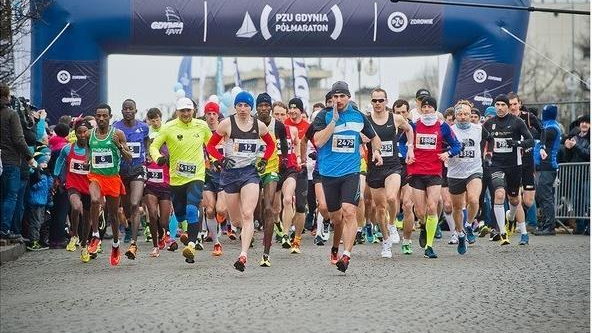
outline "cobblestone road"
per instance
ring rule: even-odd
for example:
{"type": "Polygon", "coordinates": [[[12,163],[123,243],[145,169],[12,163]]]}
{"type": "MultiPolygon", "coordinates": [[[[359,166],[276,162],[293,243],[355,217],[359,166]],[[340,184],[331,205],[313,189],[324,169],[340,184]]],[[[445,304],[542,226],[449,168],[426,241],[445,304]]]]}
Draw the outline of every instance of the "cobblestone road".
{"type": "Polygon", "coordinates": [[[348,274],[339,273],[328,261],[329,246],[316,247],[309,236],[305,235],[302,255],[292,255],[275,244],[272,250],[272,268],[261,268],[256,265],[263,248],[259,242],[251,253],[245,273],[235,271],[232,265],[238,253],[238,243],[224,238],[224,256],[215,258],[210,255],[211,243],[207,243],[206,251],[198,252],[197,264],[187,265],[179,253],[164,252],[160,258],[148,258],[151,244],[142,242],[138,260],[131,261],[124,257],[119,267],[109,267],[107,253],[87,264],[79,262],[79,252],[71,253],[61,250],[27,253],[17,260],[2,266],[0,274],[0,332],[239,332],[544,332],[590,332],[590,256],[589,237],[581,236],[531,237],[531,246],[519,247],[516,238],[505,248],[481,238],[463,257],[456,254],[454,246],[446,245],[445,238],[434,245],[441,258],[433,260],[423,258],[415,241],[415,254],[403,257],[397,244],[394,259],[381,259],[379,244],[355,246],[348,274]]]}

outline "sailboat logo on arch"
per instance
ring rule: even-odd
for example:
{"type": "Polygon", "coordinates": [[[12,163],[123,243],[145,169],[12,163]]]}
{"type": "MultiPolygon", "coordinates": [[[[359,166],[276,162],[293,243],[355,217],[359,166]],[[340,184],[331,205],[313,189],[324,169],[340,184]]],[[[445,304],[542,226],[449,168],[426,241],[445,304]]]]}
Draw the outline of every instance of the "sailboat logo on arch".
{"type": "Polygon", "coordinates": [[[152,30],[165,30],[165,35],[181,35],[183,31],[183,22],[179,13],[177,10],[169,6],[165,7],[165,13],[166,21],[156,21],[152,22],[150,26],[152,30]]]}

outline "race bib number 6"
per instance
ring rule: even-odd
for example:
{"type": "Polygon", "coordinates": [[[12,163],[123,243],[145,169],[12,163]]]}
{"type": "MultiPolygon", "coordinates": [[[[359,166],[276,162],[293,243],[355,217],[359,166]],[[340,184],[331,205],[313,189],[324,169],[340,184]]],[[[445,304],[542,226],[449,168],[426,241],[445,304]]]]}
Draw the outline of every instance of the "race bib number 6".
{"type": "Polygon", "coordinates": [[[99,169],[104,168],[110,168],[114,166],[113,160],[113,156],[111,151],[107,151],[105,152],[93,152],[91,157],[93,168],[99,169]]]}
{"type": "Polygon", "coordinates": [[[332,152],[349,153],[354,153],[355,151],[355,136],[353,135],[339,135],[335,134],[337,135],[333,135],[332,144],[332,152]]]}

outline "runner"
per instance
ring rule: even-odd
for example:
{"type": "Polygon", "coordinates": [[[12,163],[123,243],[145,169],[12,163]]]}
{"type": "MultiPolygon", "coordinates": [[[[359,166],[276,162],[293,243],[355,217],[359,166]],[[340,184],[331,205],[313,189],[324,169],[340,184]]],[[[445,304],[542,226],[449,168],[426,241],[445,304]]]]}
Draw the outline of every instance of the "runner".
{"type": "MultiPolygon", "coordinates": [[[[509,98],[505,95],[498,95],[495,99],[496,116],[489,119],[483,125],[484,129],[491,134],[487,146],[486,158],[491,161],[489,169],[491,176],[491,190],[494,194],[494,214],[500,233],[500,245],[506,245],[510,244],[506,231],[505,222],[506,217],[504,204],[507,194],[511,211],[516,211],[520,205],[521,166],[522,162],[520,148],[528,148],[532,146],[534,141],[525,123],[519,118],[509,113],[509,98]]],[[[524,219],[515,224],[521,234],[520,245],[527,245],[529,240],[524,219]]]]}
{"type": "Polygon", "coordinates": [[[91,200],[90,214],[91,218],[92,234],[88,247],[88,251],[91,256],[95,256],[101,244],[98,226],[100,208],[105,200],[106,214],[111,217],[111,225],[113,237],[110,264],[114,266],[120,264],[119,227],[120,223],[118,211],[121,195],[125,194],[125,188],[120,176],[120,162],[122,158],[129,162],[132,158],[132,154],[127,147],[124,133],[109,124],[112,115],[110,106],[106,104],[101,104],[95,108],[95,118],[98,126],[90,132],[89,146],[90,156],[90,168],[88,176],[89,182],[89,192],[91,200]]]}
{"type": "Polygon", "coordinates": [[[135,100],[127,99],[122,103],[122,111],[123,119],[114,123],[113,126],[125,133],[127,145],[132,155],[132,160],[129,162],[122,160],[120,168],[120,175],[126,189],[126,193],[122,198],[122,204],[124,213],[126,217],[132,224],[127,227],[131,229],[131,243],[125,254],[128,259],[135,260],[138,251],[137,242],[138,230],[140,223],[140,210],[143,194],[145,177],[144,170],[144,164],[151,161],[147,153],[149,146],[149,129],[147,124],[134,118],[137,112],[135,100]]]}
{"type": "Polygon", "coordinates": [[[89,184],[88,175],[90,167],[88,160],[89,149],[88,144],[88,132],[92,127],[89,122],[81,119],[75,123],[74,128],[76,136],[76,142],[63,147],[56,161],[54,168],[54,177],[59,178],[65,171],[65,186],[67,190],[71,208],[69,217],[71,225],[71,237],[66,249],[68,251],[75,251],[78,243],[81,247],[81,261],[85,263],[91,260],[87,245],[87,240],[90,228],[89,214],[90,204],[89,184]],[[81,234],[78,233],[80,219],[82,219],[81,228],[81,234]]]}
{"type": "MultiPolygon", "coordinates": [[[[399,129],[405,132],[406,137],[413,142],[413,129],[402,115],[393,114],[385,110],[388,100],[386,91],[380,88],[376,88],[371,93],[371,100],[373,108],[369,120],[381,142],[381,154],[383,161],[382,166],[376,166],[372,163],[368,164],[367,184],[370,188],[371,195],[376,207],[376,216],[375,220],[379,225],[383,239],[381,257],[386,258],[392,258],[391,248],[393,243],[399,243],[399,235],[395,226],[391,224],[387,215],[392,219],[397,216],[400,204],[398,199],[401,180],[401,168],[397,144],[400,134],[399,129]]],[[[414,158],[413,150],[408,150],[406,159],[406,163],[412,163],[414,158]]],[[[368,144],[369,156],[372,160],[372,148],[368,144]]]]}
{"type": "Polygon", "coordinates": [[[170,176],[170,186],[174,211],[178,221],[188,220],[188,243],[182,251],[186,263],[195,263],[196,245],[199,231],[200,211],[199,207],[202,197],[205,174],[205,164],[203,146],[210,138],[212,134],[205,121],[193,118],[194,110],[194,105],[190,98],[181,98],[176,102],[177,118],[169,122],[160,132],[150,146],[150,153],[154,161],[161,166],[168,165],[170,176]],[[169,152],[169,157],[161,155],[160,149],[165,143],[169,152]]]}
{"type": "Polygon", "coordinates": [[[254,223],[253,214],[259,198],[259,185],[260,179],[258,173],[264,171],[268,160],[275,150],[275,143],[263,122],[259,121],[250,114],[254,104],[254,99],[248,92],[242,91],[235,96],[234,106],[237,113],[223,120],[207,145],[207,151],[216,161],[213,166],[221,169],[221,186],[225,193],[229,216],[232,224],[238,227],[242,227],[241,236],[241,252],[233,267],[240,271],[244,271],[247,261],[247,253],[250,246],[254,231],[254,223]],[[260,137],[267,147],[262,158],[258,160],[257,155],[260,137]],[[224,138],[224,154],[220,153],[215,147],[224,138]]]}
{"type": "Polygon", "coordinates": [[[421,115],[415,125],[415,137],[414,144],[415,162],[407,166],[407,170],[410,177],[409,183],[413,189],[413,194],[415,210],[421,225],[420,240],[420,246],[424,247],[424,258],[438,258],[433,248],[433,242],[436,232],[438,221],[438,201],[440,196],[442,181],[442,162],[447,162],[449,158],[459,154],[461,150],[461,145],[456,139],[447,123],[440,120],[436,114],[437,102],[433,97],[424,97],[421,104],[421,115]],[[448,144],[449,150],[444,152],[444,141],[448,144]]]}
{"type": "Polygon", "coordinates": [[[319,168],[328,208],[334,227],[333,245],[331,251],[331,262],[336,264],[338,270],[345,272],[348,268],[357,227],[356,218],[357,206],[360,199],[359,192],[360,152],[359,147],[361,143],[360,132],[372,140],[372,148],[375,153],[371,162],[378,166],[382,165],[382,158],[380,154],[381,143],[367,117],[353,106],[349,101],[351,95],[346,82],[338,81],[332,85],[331,93],[333,97],[334,107],[332,112],[325,108],[316,118],[313,127],[315,144],[319,149],[318,158],[319,168]],[[338,260],[338,248],[343,235],[344,250],[342,256],[338,260]]]}

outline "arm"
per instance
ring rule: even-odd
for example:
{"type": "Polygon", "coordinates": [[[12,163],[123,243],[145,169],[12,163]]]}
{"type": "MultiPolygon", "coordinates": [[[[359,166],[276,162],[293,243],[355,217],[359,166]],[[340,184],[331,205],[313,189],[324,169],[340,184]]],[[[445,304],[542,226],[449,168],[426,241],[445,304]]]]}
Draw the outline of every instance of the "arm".
{"type": "Polygon", "coordinates": [[[523,121],[518,121],[518,129],[523,139],[516,142],[514,144],[520,147],[525,148],[529,148],[533,146],[534,144],[534,140],[531,134],[526,125],[523,121]]]}
{"type": "Polygon", "coordinates": [[[287,133],[286,133],[289,128],[287,125],[282,124],[279,122],[275,122],[277,136],[279,140],[280,146],[280,150],[282,158],[286,158],[289,150],[287,140],[287,133]]]}
{"type": "Polygon", "coordinates": [[[461,152],[462,148],[462,146],[452,131],[450,127],[447,123],[442,123],[441,128],[444,140],[448,143],[449,147],[449,149],[447,153],[449,158],[457,155],[461,152]]]}
{"type": "Polygon", "coordinates": [[[46,120],[45,116],[40,116],[40,118],[39,120],[36,124],[36,140],[39,141],[46,135],[46,130],[45,132],[46,126],[46,120]]]}
{"type": "Polygon", "coordinates": [[[364,125],[362,129],[361,134],[367,137],[370,141],[372,148],[372,160],[375,164],[375,165],[379,166],[383,164],[381,153],[381,143],[382,145],[380,138],[376,134],[370,122],[366,116],[362,114],[364,125]]]}
{"type": "Polygon", "coordinates": [[[578,138],[574,147],[576,152],[580,155],[582,159],[587,160],[591,159],[590,158],[590,148],[589,141],[585,140],[581,138],[578,138]]]}
{"type": "Polygon", "coordinates": [[[333,134],[336,124],[338,118],[338,114],[336,119],[335,115],[337,114],[336,106],[333,110],[333,117],[329,123],[326,123],[325,118],[326,112],[322,111],[317,116],[314,121],[313,126],[314,134],[313,138],[314,142],[317,147],[321,147],[326,144],[326,143],[333,134]]]}
{"type": "Polygon", "coordinates": [[[224,137],[217,132],[216,130],[207,143],[206,148],[207,153],[213,158],[220,161],[225,157],[215,148],[222,139],[224,137]]]}
{"type": "Polygon", "coordinates": [[[18,149],[25,157],[31,166],[33,159],[32,154],[28,147],[26,142],[24,136],[20,120],[18,114],[14,111],[13,111],[10,118],[10,128],[13,129],[12,142],[18,149]]]}
{"type": "MultiPolygon", "coordinates": [[[[306,135],[306,133],[301,140],[298,136],[298,132],[295,128],[294,131],[296,135],[295,144],[300,148],[296,150],[297,159],[300,158],[300,166],[305,166],[305,165],[307,161],[307,145],[308,139],[306,135]]],[[[309,127],[309,129],[312,125],[312,123],[309,127]]]]}
{"type": "Polygon", "coordinates": [[[150,163],[152,159],[151,160],[149,152],[150,150],[150,141],[151,141],[149,137],[149,129],[147,125],[145,128],[144,144],[145,158],[147,163],[150,163]]]}
{"type": "Polygon", "coordinates": [[[399,115],[395,115],[395,123],[397,127],[403,130],[405,134],[407,141],[407,150],[406,163],[409,164],[413,163],[414,159],[414,153],[413,149],[414,135],[413,127],[408,123],[406,119],[399,115]]]}
{"type": "Polygon", "coordinates": [[[162,128],[160,132],[152,142],[149,147],[149,152],[152,159],[152,160],[156,161],[162,156],[160,153],[160,149],[161,147],[164,143],[166,141],[167,133],[168,132],[166,128],[162,128]]]}
{"type": "Polygon", "coordinates": [[[54,177],[59,177],[61,174],[65,166],[65,161],[67,156],[70,151],[71,146],[69,145],[65,145],[60,151],[55,163],[53,173],[54,177]]]}
{"type": "Polygon", "coordinates": [[[131,161],[132,157],[131,153],[126,144],[126,140],[125,135],[121,130],[117,129],[116,129],[114,137],[114,141],[118,148],[121,154],[122,158],[126,160],[127,161],[131,161]]]}

